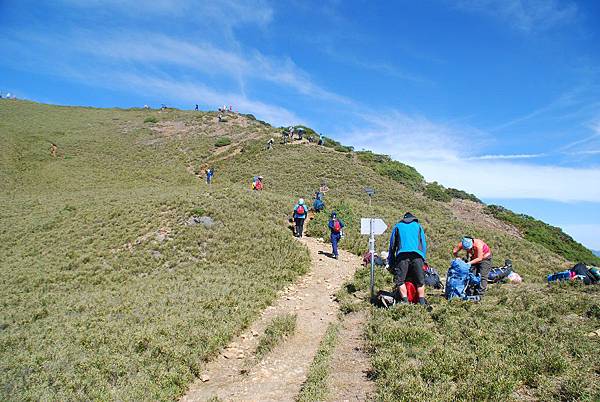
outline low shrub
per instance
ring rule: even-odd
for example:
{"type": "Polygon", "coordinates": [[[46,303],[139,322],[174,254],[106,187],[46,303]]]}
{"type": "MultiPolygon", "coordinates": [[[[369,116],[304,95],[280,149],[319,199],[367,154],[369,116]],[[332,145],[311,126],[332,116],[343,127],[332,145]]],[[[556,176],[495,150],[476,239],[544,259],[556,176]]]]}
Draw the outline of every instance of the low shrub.
{"type": "Polygon", "coordinates": [[[433,200],[444,202],[450,202],[452,198],[447,192],[445,188],[437,183],[437,182],[427,184],[423,193],[425,196],[433,200]]]}
{"type": "Polygon", "coordinates": [[[231,139],[228,137],[220,137],[215,143],[214,145],[217,147],[221,147],[229,145],[232,143],[231,139]]]}
{"type": "Polygon", "coordinates": [[[144,123],[157,123],[159,121],[157,117],[153,116],[149,116],[144,119],[144,123]]]}

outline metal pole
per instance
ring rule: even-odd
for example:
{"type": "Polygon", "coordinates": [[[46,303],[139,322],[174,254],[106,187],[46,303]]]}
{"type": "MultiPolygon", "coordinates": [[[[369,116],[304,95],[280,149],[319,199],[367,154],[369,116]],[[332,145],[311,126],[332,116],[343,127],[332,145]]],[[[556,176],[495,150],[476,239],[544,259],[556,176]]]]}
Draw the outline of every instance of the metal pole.
{"type": "Polygon", "coordinates": [[[375,244],[375,240],[373,228],[373,218],[370,218],[370,233],[369,248],[371,256],[370,281],[370,295],[372,299],[374,296],[375,291],[374,274],[374,262],[375,244]]]}

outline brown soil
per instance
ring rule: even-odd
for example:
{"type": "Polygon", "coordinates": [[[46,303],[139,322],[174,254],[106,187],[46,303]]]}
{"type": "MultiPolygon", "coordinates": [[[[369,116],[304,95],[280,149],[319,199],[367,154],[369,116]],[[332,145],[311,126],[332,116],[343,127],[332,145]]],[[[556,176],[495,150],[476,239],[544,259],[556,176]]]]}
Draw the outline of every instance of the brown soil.
{"type": "Polygon", "coordinates": [[[374,383],[371,379],[372,369],[369,357],[365,349],[364,329],[366,324],[367,316],[367,311],[360,311],[346,315],[342,323],[342,328],[338,336],[339,340],[333,355],[331,363],[329,381],[329,401],[362,401],[371,400],[375,390],[374,383]]]}
{"type": "Polygon", "coordinates": [[[502,231],[519,238],[523,238],[522,233],[515,227],[499,220],[483,212],[484,205],[472,201],[453,199],[450,204],[450,208],[454,216],[459,220],[463,222],[467,222],[484,227],[484,228],[502,231]]]}
{"type": "MultiPolygon", "coordinates": [[[[361,262],[361,258],[341,250],[339,260],[332,259],[319,252],[329,251],[329,246],[315,239],[305,237],[299,240],[310,250],[312,261],[310,272],[284,290],[272,306],[268,307],[256,321],[230,344],[215,360],[207,364],[204,372],[183,397],[181,401],[204,401],[215,396],[223,400],[232,401],[293,401],[306,378],[307,371],[329,324],[336,319],[339,311],[333,295],[346,281],[350,279],[361,262]],[[262,333],[267,325],[274,317],[289,313],[297,313],[297,325],[295,333],[277,347],[260,362],[248,368],[246,363],[251,360],[258,341],[258,335],[262,333]]],[[[348,321],[348,331],[361,331],[357,327],[361,323],[348,321]]],[[[346,378],[349,383],[354,383],[351,373],[351,367],[346,367],[346,378]]],[[[355,373],[359,377],[363,376],[362,369],[365,365],[359,364],[355,373]]],[[[355,338],[352,344],[360,344],[360,335],[346,335],[355,338]]],[[[350,352],[349,362],[357,358],[350,352]]],[[[344,346],[338,353],[347,353],[344,346]]],[[[340,385],[336,385],[335,391],[343,389],[340,385]]],[[[340,338],[341,342],[347,342],[345,338],[340,338]]]]}

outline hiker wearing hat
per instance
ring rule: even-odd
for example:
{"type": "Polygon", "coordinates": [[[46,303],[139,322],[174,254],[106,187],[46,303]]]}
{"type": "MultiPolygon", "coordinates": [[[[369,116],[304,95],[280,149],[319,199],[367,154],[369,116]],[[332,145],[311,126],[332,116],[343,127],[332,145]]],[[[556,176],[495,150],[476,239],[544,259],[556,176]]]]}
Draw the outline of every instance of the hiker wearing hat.
{"type": "Polygon", "coordinates": [[[388,253],[389,265],[394,275],[394,280],[402,298],[401,302],[408,303],[407,291],[405,283],[406,278],[409,273],[415,286],[417,289],[419,304],[426,305],[425,294],[423,265],[426,258],[426,250],[427,246],[425,233],[417,218],[408,211],[401,221],[395,225],[392,231],[388,253]]]}
{"type": "Polygon", "coordinates": [[[338,244],[342,236],[342,230],[345,225],[341,220],[337,218],[338,217],[335,211],[331,213],[331,218],[329,221],[328,226],[330,230],[330,238],[332,246],[332,254],[333,258],[338,259],[338,244]]]}
{"type": "Polygon", "coordinates": [[[487,288],[488,277],[489,273],[492,268],[492,255],[490,247],[482,240],[466,236],[461,241],[453,250],[454,257],[457,257],[460,250],[465,250],[467,254],[467,261],[470,265],[472,270],[477,274],[481,276],[480,293],[482,295],[484,294],[487,288]]]}
{"type": "Polygon", "coordinates": [[[302,237],[303,233],[304,222],[307,216],[308,208],[305,204],[304,199],[300,198],[294,208],[294,215],[293,215],[295,226],[295,232],[294,237],[302,237]]]}

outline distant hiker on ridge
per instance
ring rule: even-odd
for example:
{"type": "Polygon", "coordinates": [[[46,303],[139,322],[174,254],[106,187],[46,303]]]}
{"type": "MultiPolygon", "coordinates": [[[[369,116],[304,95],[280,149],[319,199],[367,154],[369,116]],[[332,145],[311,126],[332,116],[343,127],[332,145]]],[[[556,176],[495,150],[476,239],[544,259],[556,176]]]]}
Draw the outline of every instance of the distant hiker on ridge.
{"type": "Polygon", "coordinates": [[[303,198],[300,198],[294,208],[294,215],[293,215],[295,226],[295,232],[294,237],[302,237],[303,231],[304,222],[307,216],[308,211],[308,207],[306,206],[303,198]]]}
{"type": "Polygon", "coordinates": [[[344,223],[339,219],[338,219],[335,210],[331,214],[331,218],[329,221],[328,226],[330,230],[330,238],[332,246],[332,257],[338,260],[338,244],[343,234],[344,223]]]}
{"type": "Polygon", "coordinates": [[[267,150],[272,150],[273,148],[274,140],[272,137],[267,143],[267,150]]]}
{"type": "Polygon", "coordinates": [[[458,257],[459,250],[465,250],[467,254],[467,261],[475,272],[481,276],[480,292],[480,296],[483,296],[487,288],[488,276],[492,267],[492,253],[490,248],[486,243],[481,240],[467,236],[465,236],[457,246],[453,250],[454,257],[458,257]]]}
{"type": "Polygon", "coordinates": [[[195,104],[195,111],[198,111],[199,109],[199,105],[197,104],[195,104]]]}
{"type": "Polygon", "coordinates": [[[423,265],[426,258],[426,249],[427,247],[425,234],[417,218],[408,211],[401,221],[394,226],[390,240],[388,255],[390,269],[394,274],[394,280],[402,298],[401,303],[408,303],[407,291],[405,281],[408,273],[410,272],[412,280],[417,289],[419,305],[426,305],[425,294],[423,265]]]}

